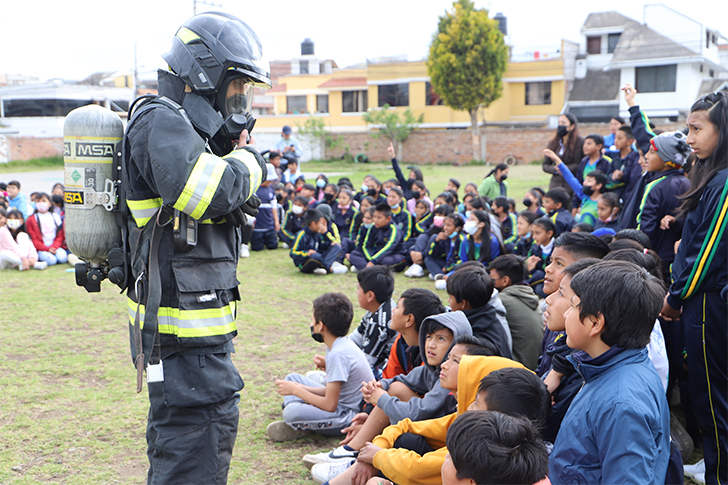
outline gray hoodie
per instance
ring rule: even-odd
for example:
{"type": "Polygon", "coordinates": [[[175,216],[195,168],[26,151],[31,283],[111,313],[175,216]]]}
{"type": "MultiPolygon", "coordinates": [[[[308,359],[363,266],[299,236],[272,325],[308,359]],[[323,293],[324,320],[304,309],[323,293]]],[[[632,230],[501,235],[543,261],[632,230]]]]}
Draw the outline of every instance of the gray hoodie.
{"type": "Polygon", "coordinates": [[[436,322],[453,331],[453,340],[448,351],[442,360],[445,361],[458,336],[465,334],[472,335],[472,328],[467,318],[463,312],[457,311],[433,315],[424,319],[421,325],[419,335],[420,353],[424,364],[412,370],[406,375],[399,375],[391,379],[384,379],[380,381],[383,389],[387,390],[393,381],[402,382],[415,392],[424,396],[420,398],[415,397],[406,402],[402,402],[398,398],[385,394],[379,398],[378,405],[389,418],[393,425],[406,418],[416,421],[440,417],[445,415],[447,411],[446,398],[450,391],[441,387],[439,377],[439,366],[433,366],[427,363],[425,343],[430,321],[436,322]]]}

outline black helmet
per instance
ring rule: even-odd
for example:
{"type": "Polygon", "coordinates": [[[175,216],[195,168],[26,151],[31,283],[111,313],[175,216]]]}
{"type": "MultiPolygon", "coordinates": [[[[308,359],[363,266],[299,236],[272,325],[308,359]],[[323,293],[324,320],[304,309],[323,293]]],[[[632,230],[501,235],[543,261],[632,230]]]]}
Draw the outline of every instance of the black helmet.
{"type": "MultiPolygon", "coordinates": [[[[207,12],[195,16],[185,22],[177,32],[171,50],[162,56],[173,71],[196,92],[203,95],[217,95],[216,105],[225,115],[232,114],[229,109],[225,109],[227,88],[231,81],[239,79],[250,85],[270,87],[271,83],[268,64],[262,60],[262,49],[260,41],[251,28],[237,17],[221,12],[207,12]]],[[[249,107],[252,96],[241,96],[227,104],[236,105],[232,112],[246,111],[241,105],[249,107]]]]}

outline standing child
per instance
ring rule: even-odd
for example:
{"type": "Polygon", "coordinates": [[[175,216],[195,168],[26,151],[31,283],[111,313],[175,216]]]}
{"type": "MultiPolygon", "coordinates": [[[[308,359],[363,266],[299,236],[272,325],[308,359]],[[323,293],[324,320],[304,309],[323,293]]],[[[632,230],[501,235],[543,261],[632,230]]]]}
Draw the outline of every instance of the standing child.
{"type": "Polygon", "coordinates": [[[261,185],[256,192],[257,196],[261,201],[255,220],[253,232],[250,243],[250,246],[253,251],[261,251],[265,248],[271,249],[277,249],[278,245],[278,232],[280,229],[280,223],[278,217],[277,200],[273,183],[277,183],[276,175],[274,166],[268,162],[267,167],[268,178],[261,185]]]}
{"type": "Polygon", "coordinates": [[[682,195],[690,191],[690,182],[684,175],[682,168],[691,150],[682,131],[660,134],[651,140],[651,147],[646,156],[648,162],[646,185],[637,217],[637,229],[645,233],[650,239],[651,247],[664,262],[663,279],[668,286],[670,282],[669,269],[675,257],[675,244],[681,237],[683,221],[674,218],[681,203],[682,195]],[[670,215],[670,222],[663,224],[663,219],[670,215]]]}
{"type": "Polygon", "coordinates": [[[689,131],[687,141],[699,159],[690,172],[691,190],[684,195],[679,217],[684,220],[681,240],[672,268],[673,282],[663,305],[662,314],[669,318],[678,318],[682,308],[690,391],[694,412],[698,418],[703,439],[705,476],[705,483],[728,483],[728,375],[726,371],[728,367],[728,309],[726,304],[728,277],[726,225],[728,221],[728,96],[723,91],[704,96],[694,103],[687,120],[689,131]]]}
{"type": "Polygon", "coordinates": [[[25,233],[22,213],[16,210],[11,210],[9,214],[4,208],[0,208],[0,269],[6,269],[17,268],[22,271],[32,268],[41,270],[47,268],[47,263],[39,262],[37,253],[26,231],[25,233]]]}
{"type": "Polygon", "coordinates": [[[623,125],[617,131],[615,135],[615,147],[618,151],[618,156],[612,160],[611,169],[608,173],[610,180],[607,187],[610,191],[616,191],[624,200],[628,199],[632,191],[638,182],[642,172],[639,162],[639,152],[632,149],[632,146],[635,141],[631,130],[629,126],[623,125]]]}
{"type": "Polygon", "coordinates": [[[283,403],[283,421],[276,421],[268,425],[267,434],[273,441],[286,441],[302,437],[311,431],[330,436],[338,436],[342,429],[349,425],[359,406],[361,383],[373,380],[371,370],[362,351],[346,337],[350,327],[354,310],[348,297],[340,293],[327,293],[314,300],[310,329],[312,338],[318,342],[325,343],[327,348],[326,360],[327,364],[326,385],[322,386],[300,374],[290,374],[283,380],[276,380],[275,384],[279,394],[285,396],[283,403]]]}
{"type": "Polygon", "coordinates": [[[50,266],[60,263],[62,264],[68,262],[68,252],[64,249],[65,243],[65,234],[63,224],[61,217],[51,211],[51,204],[50,197],[45,193],[40,193],[36,205],[36,212],[26,219],[26,225],[27,231],[38,253],[38,260],[44,262],[50,266]]]}

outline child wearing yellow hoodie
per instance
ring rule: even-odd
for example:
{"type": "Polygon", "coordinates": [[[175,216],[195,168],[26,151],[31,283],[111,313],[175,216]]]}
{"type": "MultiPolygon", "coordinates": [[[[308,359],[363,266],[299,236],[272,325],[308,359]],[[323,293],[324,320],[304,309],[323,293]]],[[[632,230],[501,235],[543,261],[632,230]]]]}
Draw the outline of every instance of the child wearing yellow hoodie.
{"type": "Polygon", "coordinates": [[[356,464],[330,482],[333,485],[340,483],[352,483],[352,479],[367,478],[365,474],[378,471],[395,483],[420,484],[441,484],[441,468],[447,454],[446,441],[447,430],[457,417],[468,410],[480,410],[487,409],[504,413],[524,415],[540,424],[547,418],[550,407],[550,397],[544,383],[532,372],[524,368],[520,363],[501,357],[467,355],[468,350],[465,345],[458,343],[452,349],[447,361],[443,363],[440,378],[441,385],[452,392],[458,403],[458,412],[440,418],[413,422],[408,418],[388,427],[359,453],[356,464]],[[394,448],[396,440],[407,433],[422,437],[433,451],[421,454],[405,448],[394,448]]]}

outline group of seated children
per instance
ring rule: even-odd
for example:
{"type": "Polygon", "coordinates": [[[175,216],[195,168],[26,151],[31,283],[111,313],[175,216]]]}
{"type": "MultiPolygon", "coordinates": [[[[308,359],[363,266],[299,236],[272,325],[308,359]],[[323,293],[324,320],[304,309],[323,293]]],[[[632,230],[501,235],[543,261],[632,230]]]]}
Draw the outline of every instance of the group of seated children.
{"type": "Polygon", "coordinates": [[[74,264],[80,260],[68,251],[65,238],[63,200],[63,184],[56,184],[53,188],[53,195],[37,192],[31,194],[30,201],[20,190],[20,182],[14,180],[0,186],[0,269],[10,269],[15,268],[21,271],[33,268],[41,270],[53,265],[67,263],[74,264]]]}
{"type": "Polygon", "coordinates": [[[326,355],[313,357],[318,370],[307,375],[291,374],[274,383],[283,397],[283,420],[270,423],[267,432],[272,440],[285,441],[315,433],[343,438],[333,451],[304,455],[303,462],[317,483],[430,483],[663,483],[677,461],[671,457],[670,415],[665,394],[666,357],[657,322],[664,294],[658,257],[633,247],[609,253],[609,246],[595,235],[566,232],[554,241],[550,260],[544,269],[544,291],[549,295],[544,319],[550,330],[543,336],[529,328],[514,333],[509,321],[502,322],[500,294],[522,327],[528,327],[521,316],[533,301],[510,289],[523,281],[526,270],[519,258],[505,254],[492,263],[489,276],[482,264],[474,260],[456,269],[447,280],[449,308],[430,289],[414,288],[404,291],[395,305],[391,298],[395,283],[391,272],[382,266],[364,267],[358,274],[357,301],[367,312],[358,328],[349,334],[353,311],[349,297],[332,292],[315,299],[310,329],[313,339],[326,345],[326,355]],[[538,353],[544,344],[543,357],[514,360],[518,341],[524,340],[538,353]],[[624,453],[625,442],[631,442],[631,453],[624,453]]]}

